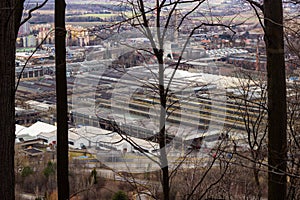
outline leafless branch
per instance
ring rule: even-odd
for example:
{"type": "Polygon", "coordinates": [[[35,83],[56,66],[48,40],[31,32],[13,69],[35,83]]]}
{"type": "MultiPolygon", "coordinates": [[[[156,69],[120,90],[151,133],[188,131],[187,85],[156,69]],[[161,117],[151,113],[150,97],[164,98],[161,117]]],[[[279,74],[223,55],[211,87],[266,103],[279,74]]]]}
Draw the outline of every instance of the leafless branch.
{"type": "Polygon", "coordinates": [[[30,19],[31,19],[32,15],[33,12],[43,7],[48,1],[49,0],[44,0],[44,2],[39,5],[38,6],[38,2],[36,6],[28,11],[28,16],[24,19],[22,21],[19,26],[21,26],[25,23],[30,19]]]}

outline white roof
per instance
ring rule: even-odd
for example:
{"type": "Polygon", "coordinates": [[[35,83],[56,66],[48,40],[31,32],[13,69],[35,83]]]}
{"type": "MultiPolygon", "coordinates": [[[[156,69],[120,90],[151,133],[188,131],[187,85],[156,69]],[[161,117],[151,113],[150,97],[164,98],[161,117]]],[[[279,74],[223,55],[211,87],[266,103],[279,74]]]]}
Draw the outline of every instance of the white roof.
{"type": "MultiPolygon", "coordinates": [[[[219,88],[237,87],[241,86],[241,82],[246,82],[250,84],[253,84],[253,82],[240,77],[223,76],[221,75],[211,74],[198,72],[191,72],[183,70],[177,70],[174,76],[175,79],[179,80],[183,80],[192,83],[212,84],[217,86],[219,88]]],[[[174,69],[170,68],[166,68],[165,70],[166,80],[167,84],[169,79],[173,73],[174,69]]],[[[174,80],[173,82],[173,86],[171,83],[170,88],[174,87],[174,80]]],[[[157,69],[154,69],[153,72],[156,73],[157,69]]],[[[182,85],[185,87],[188,85],[182,85]]]]}
{"type": "MultiPolygon", "coordinates": [[[[55,130],[51,132],[43,132],[39,134],[38,133],[38,137],[46,139],[48,139],[52,137],[56,137],[57,135],[57,130],[55,130]]],[[[82,136],[79,135],[71,130],[68,130],[68,140],[71,141],[75,141],[81,138],[82,136]]]]}
{"type": "MultiPolygon", "coordinates": [[[[88,140],[92,140],[98,136],[103,135],[110,133],[112,132],[99,128],[88,126],[83,126],[85,127],[77,128],[70,128],[68,131],[68,139],[71,141],[75,141],[81,138],[84,138],[88,140]]],[[[46,132],[46,131],[41,132],[37,134],[38,136],[47,139],[45,138],[50,138],[57,135],[57,131],[55,126],[55,130],[46,132]]]]}
{"type": "MultiPolygon", "coordinates": [[[[38,135],[39,138],[47,139],[47,140],[54,137],[57,137],[57,130],[53,130],[55,131],[47,132],[43,132],[39,134],[38,135]]],[[[75,141],[81,138],[81,136],[72,131],[69,130],[68,133],[68,140],[71,141],[75,141]]]]}
{"type": "Polygon", "coordinates": [[[130,137],[130,141],[131,140],[136,144],[137,144],[141,147],[145,149],[151,150],[149,149],[159,149],[159,147],[158,143],[153,142],[138,138],[134,137],[132,137],[128,136],[129,139],[130,137]]]}
{"type": "Polygon", "coordinates": [[[103,135],[106,135],[111,133],[112,132],[104,129],[99,128],[90,126],[82,126],[84,127],[77,128],[73,128],[69,129],[69,139],[74,141],[79,139],[80,138],[84,138],[90,141],[97,142],[98,138],[103,135]]]}
{"type": "Polygon", "coordinates": [[[37,109],[37,110],[46,111],[50,109],[50,108],[54,108],[55,107],[54,105],[50,105],[45,103],[42,103],[37,101],[31,100],[29,100],[25,102],[27,104],[31,107],[37,109]]]}
{"type": "MultiPolygon", "coordinates": [[[[125,141],[120,134],[110,131],[99,128],[88,126],[83,126],[85,127],[77,128],[73,128],[69,129],[68,133],[68,137],[69,141],[74,141],[74,142],[80,139],[80,138],[84,138],[87,140],[92,141],[96,140],[96,142],[101,143],[103,143],[116,146],[123,145],[125,141]]],[[[55,130],[49,131],[37,131],[42,129],[35,129],[43,125],[46,127],[44,123],[41,122],[35,126],[33,125],[27,129],[31,128],[30,130],[25,133],[37,133],[36,136],[38,136],[42,138],[48,139],[56,135],[57,134],[56,127],[52,127],[53,128],[55,128],[55,130]]],[[[137,138],[129,136],[123,136],[123,137],[128,139],[139,145],[141,147],[145,149],[158,149],[158,143],[156,143],[137,138]]],[[[48,130],[52,129],[51,128],[51,124],[48,130]]]]}
{"type": "Polygon", "coordinates": [[[81,138],[83,136],[81,136],[74,132],[69,130],[68,133],[68,140],[71,141],[75,141],[81,138]]]}
{"type": "Polygon", "coordinates": [[[138,145],[142,148],[147,149],[158,149],[158,143],[153,142],[149,141],[134,137],[129,136],[121,135],[115,132],[112,133],[107,135],[102,135],[99,139],[98,137],[98,142],[101,143],[112,144],[110,145],[118,146],[123,145],[124,142],[126,142],[125,138],[126,139],[127,139],[138,145]],[[121,137],[123,136],[123,138],[121,137]]]}
{"type": "Polygon", "coordinates": [[[56,129],[55,131],[49,132],[43,132],[39,134],[38,133],[38,137],[42,137],[43,138],[48,139],[52,137],[56,136],[56,129]]]}
{"type": "Polygon", "coordinates": [[[16,136],[20,135],[20,132],[25,129],[26,129],[28,128],[17,124],[15,126],[15,134],[16,136]]]}
{"type": "Polygon", "coordinates": [[[56,130],[57,128],[56,126],[42,122],[36,122],[36,123],[27,128],[20,131],[18,135],[28,135],[36,137],[39,134],[43,132],[51,132],[56,130]]]}
{"type": "Polygon", "coordinates": [[[72,131],[80,135],[88,137],[91,136],[107,134],[111,133],[112,132],[104,129],[103,129],[95,127],[89,126],[82,126],[84,127],[69,129],[72,131]]]}

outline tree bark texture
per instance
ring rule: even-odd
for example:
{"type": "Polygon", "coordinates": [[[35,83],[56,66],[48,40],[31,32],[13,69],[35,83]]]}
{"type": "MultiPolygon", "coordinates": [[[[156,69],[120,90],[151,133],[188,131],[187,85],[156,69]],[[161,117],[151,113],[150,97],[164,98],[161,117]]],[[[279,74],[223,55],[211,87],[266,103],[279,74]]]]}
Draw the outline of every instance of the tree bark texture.
{"type": "Polygon", "coordinates": [[[15,196],[14,185],[15,185],[14,170],[14,155],[15,133],[15,40],[16,34],[14,18],[15,11],[14,10],[15,4],[15,0],[2,0],[0,3],[0,181],[1,179],[0,188],[0,198],[6,200],[13,200],[15,196]]]}
{"type": "Polygon", "coordinates": [[[269,167],[268,190],[268,200],[274,200],[285,199],[286,195],[286,171],[287,163],[286,165],[287,153],[287,137],[286,130],[287,126],[286,99],[286,84],[285,69],[284,50],[283,27],[283,17],[282,0],[264,0],[264,10],[265,38],[267,58],[268,93],[268,161],[269,167]]]}
{"type": "Polygon", "coordinates": [[[68,132],[67,101],[67,92],[66,69],[66,47],[65,40],[66,36],[65,21],[65,10],[66,4],[64,0],[55,0],[55,52],[56,60],[55,58],[56,66],[56,82],[57,104],[57,175],[58,197],[59,200],[64,200],[69,199],[69,191],[68,168],[68,132]]]}

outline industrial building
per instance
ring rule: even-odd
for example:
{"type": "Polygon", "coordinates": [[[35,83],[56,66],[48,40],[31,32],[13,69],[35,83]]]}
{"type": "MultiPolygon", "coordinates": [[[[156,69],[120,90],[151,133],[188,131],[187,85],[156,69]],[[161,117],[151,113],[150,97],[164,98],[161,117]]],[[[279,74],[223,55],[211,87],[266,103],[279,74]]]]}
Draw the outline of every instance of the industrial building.
{"type": "Polygon", "coordinates": [[[40,113],[37,111],[33,109],[25,109],[18,107],[16,107],[15,110],[15,118],[16,124],[23,125],[28,125],[32,124],[36,122],[40,119],[40,113]]]}
{"type": "MultiPolygon", "coordinates": [[[[160,100],[155,89],[158,82],[154,75],[159,73],[155,65],[148,64],[144,66],[130,66],[124,69],[121,65],[111,66],[107,64],[113,62],[109,59],[100,62],[90,61],[69,64],[67,71],[71,73],[67,76],[70,114],[69,122],[71,126],[92,126],[109,130],[115,129],[111,122],[115,122],[126,133],[131,136],[154,141],[158,131],[157,112],[160,105],[160,100]]],[[[248,52],[241,49],[226,48],[222,50],[206,50],[200,52],[211,56],[190,60],[183,60],[178,69],[172,78],[175,65],[169,59],[165,67],[165,87],[172,79],[169,90],[167,117],[166,123],[168,139],[177,141],[186,140],[192,140],[191,135],[195,138],[207,136],[212,131],[216,133],[212,138],[216,138],[224,132],[232,130],[241,132],[245,131],[244,113],[248,112],[251,117],[257,117],[259,108],[255,103],[245,106],[241,99],[245,94],[240,89],[241,83],[249,81],[233,76],[236,74],[225,75],[221,74],[222,60],[239,56],[243,57],[248,52]]],[[[37,74],[43,73],[42,78],[37,81],[21,81],[18,90],[17,101],[24,103],[29,99],[35,100],[37,104],[28,105],[35,109],[42,109],[55,104],[55,80],[49,75],[50,71],[45,72],[45,68],[54,72],[53,68],[45,66],[37,74]]],[[[249,82],[251,101],[259,100],[261,91],[249,82]]],[[[236,68],[225,65],[230,71],[236,68]]],[[[49,122],[54,124],[55,116],[53,116],[53,121],[49,122]]]]}
{"type": "MultiPolygon", "coordinates": [[[[158,117],[156,113],[160,104],[159,98],[157,94],[153,89],[158,81],[146,74],[148,70],[141,66],[130,68],[130,76],[124,75],[125,72],[121,70],[111,69],[100,75],[95,72],[82,74],[80,84],[74,90],[73,96],[74,108],[71,112],[71,120],[73,124],[78,126],[85,125],[95,126],[113,130],[113,126],[109,121],[113,121],[127,134],[136,137],[155,140],[153,137],[158,131],[158,117]],[[138,77],[136,80],[131,77],[138,77]],[[90,88],[92,84],[95,88],[90,88]]],[[[166,128],[168,135],[178,141],[185,140],[192,140],[191,135],[195,138],[204,137],[207,132],[219,130],[213,137],[217,138],[227,130],[242,132],[245,130],[244,113],[248,112],[249,116],[254,118],[259,114],[257,105],[253,104],[243,105],[243,101],[236,97],[240,97],[245,94],[239,90],[241,82],[248,82],[241,78],[226,76],[192,72],[184,70],[177,70],[170,86],[170,96],[168,96],[166,128]],[[186,133],[181,133],[183,129],[186,133]]],[[[254,100],[260,98],[260,90],[253,85],[249,95],[249,100],[254,100]]],[[[174,68],[165,68],[165,86],[170,80],[174,68]]],[[[152,73],[157,73],[156,69],[151,69],[152,73]]]]}

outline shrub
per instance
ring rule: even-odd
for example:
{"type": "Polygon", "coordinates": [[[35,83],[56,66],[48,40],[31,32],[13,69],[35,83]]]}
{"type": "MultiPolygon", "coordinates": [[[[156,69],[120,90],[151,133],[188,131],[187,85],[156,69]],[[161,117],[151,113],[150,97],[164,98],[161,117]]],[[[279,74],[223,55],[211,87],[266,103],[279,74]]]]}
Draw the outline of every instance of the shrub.
{"type": "Polygon", "coordinates": [[[27,166],[25,166],[22,171],[21,174],[22,177],[27,177],[32,174],[33,174],[33,169],[32,171],[31,167],[27,166]]]}
{"type": "Polygon", "coordinates": [[[44,174],[46,178],[49,178],[50,175],[54,175],[55,173],[55,168],[54,164],[50,161],[49,161],[46,168],[43,170],[43,174],[44,174]]]}
{"type": "Polygon", "coordinates": [[[129,200],[129,199],[127,195],[124,191],[120,191],[116,192],[113,196],[112,200],[129,200]]]}

